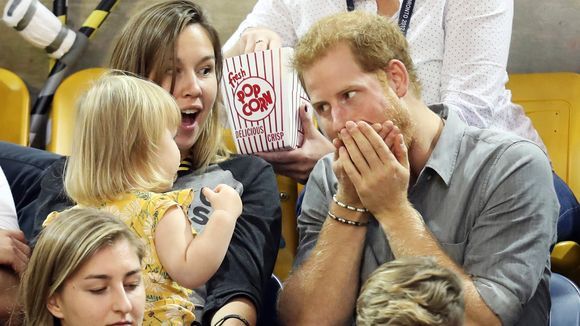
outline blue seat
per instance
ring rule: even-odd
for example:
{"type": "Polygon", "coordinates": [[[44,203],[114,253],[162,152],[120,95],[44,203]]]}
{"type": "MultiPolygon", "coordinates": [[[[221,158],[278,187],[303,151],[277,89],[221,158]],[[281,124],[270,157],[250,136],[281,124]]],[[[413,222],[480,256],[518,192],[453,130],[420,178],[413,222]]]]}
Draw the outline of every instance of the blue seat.
{"type": "Polygon", "coordinates": [[[561,275],[554,272],[551,277],[550,290],[552,304],[550,314],[550,326],[561,326],[580,325],[580,290],[572,281],[561,275]]]}

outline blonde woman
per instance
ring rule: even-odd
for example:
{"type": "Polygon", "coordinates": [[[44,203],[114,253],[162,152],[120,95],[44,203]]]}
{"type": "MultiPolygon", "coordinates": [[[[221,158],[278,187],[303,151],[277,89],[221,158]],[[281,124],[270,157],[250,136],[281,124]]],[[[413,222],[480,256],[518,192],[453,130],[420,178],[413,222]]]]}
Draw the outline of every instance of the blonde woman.
{"type": "MultiPolygon", "coordinates": [[[[238,193],[231,186],[220,184],[213,190],[205,187],[202,192],[213,208],[213,213],[203,233],[196,236],[186,214],[194,195],[191,189],[162,193],[171,189],[180,164],[179,150],[174,140],[181,117],[179,109],[171,95],[154,83],[142,79],[113,72],[100,78],[79,101],[73,145],[73,152],[66,166],[65,189],[69,197],[80,206],[97,208],[109,211],[126,223],[146,244],[147,253],[144,266],[146,283],[146,305],[145,324],[165,323],[190,325],[195,319],[194,306],[189,300],[190,289],[203,285],[217,270],[224,258],[237,220],[241,212],[241,201],[238,193]]],[[[58,214],[48,216],[46,223],[50,223],[58,214]]]]}
{"type": "MultiPolygon", "coordinates": [[[[240,194],[243,205],[241,216],[237,220],[232,239],[223,262],[214,276],[201,288],[195,290],[191,298],[197,308],[203,324],[216,324],[221,320],[226,325],[256,325],[261,313],[263,291],[272,273],[280,242],[281,220],[278,189],[272,167],[262,159],[252,156],[227,155],[222,144],[218,102],[218,87],[221,76],[222,56],[217,32],[208,22],[202,8],[190,1],[177,1],[173,0],[154,4],[133,16],[123,30],[112,54],[111,63],[112,68],[125,70],[150,79],[161,86],[175,98],[181,111],[181,121],[175,140],[183,161],[172,189],[192,188],[196,194],[204,187],[212,188],[221,183],[230,185],[240,194]]],[[[62,160],[50,167],[42,181],[41,193],[35,203],[38,208],[35,224],[38,229],[48,213],[74,204],[65,198],[62,184],[63,164],[62,160]]],[[[207,198],[195,195],[188,212],[189,219],[198,233],[202,233],[211,217],[212,208],[207,198]]]]}
{"type": "Polygon", "coordinates": [[[72,209],[60,214],[59,218],[42,231],[21,282],[21,296],[23,301],[25,317],[25,325],[110,325],[114,324],[135,325],[142,325],[145,301],[145,294],[141,271],[141,262],[145,253],[142,243],[121,221],[105,212],[85,208],[83,209],[72,209]]]}
{"type": "Polygon", "coordinates": [[[392,325],[459,326],[463,325],[464,306],[463,291],[460,279],[451,271],[438,265],[432,257],[406,257],[383,264],[372,273],[363,286],[357,301],[357,326],[392,325]]]}

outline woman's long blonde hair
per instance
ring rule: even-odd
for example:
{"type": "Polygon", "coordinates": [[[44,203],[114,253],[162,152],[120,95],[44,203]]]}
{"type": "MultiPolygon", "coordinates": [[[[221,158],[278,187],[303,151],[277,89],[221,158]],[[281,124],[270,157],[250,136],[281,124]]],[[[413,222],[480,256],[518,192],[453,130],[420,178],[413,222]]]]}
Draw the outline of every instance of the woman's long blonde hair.
{"type": "Polygon", "coordinates": [[[66,191],[69,197],[79,204],[86,206],[97,206],[116,199],[132,190],[165,191],[171,188],[174,176],[168,175],[159,167],[159,141],[168,128],[173,133],[178,127],[181,120],[181,113],[174,99],[161,87],[149,81],[122,73],[113,70],[97,80],[78,101],[72,153],[67,162],[64,182],[66,191]]]}
{"type": "Polygon", "coordinates": [[[144,258],[145,250],[142,241],[135,236],[122,221],[108,213],[90,208],[74,208],[59,214],[55,221],[42,230],[20,284],[20,294],[24,309],[25,325],[59,325],[58,320],[49,311],[47,307],[48,300],[62,289],[66,280],[97,252],[106,246],[110,246],[121,240],[126,240],[134,250],[140,261],[144,258]]]}
{"type": "MultiPolygon", "coordinates": [[[[218,86],[222,76],[223,58],[218,33],[208,21],[201,7],[191,1],[181,0],[165,1],[150,6],[142,10],[130,19],[121,33],[111,56],[110,67],[116,69],[132,72],[146,78],[152,76],[155,83],[160,84],[160,78],[165,75],[163,69],[172,62],[175,64],[177,38],[186,27],[193,24],[198,24],[204,28],[213,46],[215,59],[217,82],[218,86]]],[[[210,163],[218,161],[228,156],[228,152],[222,141],[221,115],[223,111],[219,106],[221,101],[218,95],[206,122],[201,128],[199,137],[191,149],[190,154],[194,169],[207,167],[210,163]]],[[[175,81],[175,66],[174,68],[170,92],[173,92],[175,81]]]]}

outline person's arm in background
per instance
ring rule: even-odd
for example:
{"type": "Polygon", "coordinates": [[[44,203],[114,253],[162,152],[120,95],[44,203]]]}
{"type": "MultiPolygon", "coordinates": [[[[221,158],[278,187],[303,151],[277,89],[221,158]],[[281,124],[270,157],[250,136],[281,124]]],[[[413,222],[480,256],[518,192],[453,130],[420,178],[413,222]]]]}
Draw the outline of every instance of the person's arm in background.
{"type": "Polygon", "coordinates": [[[0,293],[0,321],[7,321],[17,307],[15,304],[17,302],[19,279],[18,275],[23,272],[27,265],[30,249],[27,244],[23,233],[19,230],[15,207],[10,187],[1,167],[0,168],[0,293]]]}
{"type": "Polygon", "coordinates": [[[0,229],[19,230],[18,222],[17,218],[15,205],[9,184],[3,171],[0,166],[0,229]]]}
{"type": "Polygon", "coordinates": [[[21,230],[0,230],[0,324],[7,324],[18,325],[20,310],[17,298],[19,291],[20,275],[26,268],[30,252],[29,248],[21,230]]]}
{"type": "Polygon", "coordinates": [[[470,125],[484,128],[488,127],[496,110],[502,109],[507,104],[502,102],[505,91],[505,83],[508,77],[506,69],[512,30],[513,10],[513,0],[494,0],[486,1],[468,0],[464,1],[448,0],[444,20],[445,38],[443,62],[441,74],[441,102],[446,104],[451,109],[458,113],[460,117],[470,125]]]}
{"type": "Polygon", "coordinates": [[[297,40],[295,29],[292,23],[291,16],[288,8],[283,0],[258,0],[255,6],[245,19],[223,46],[223,50],[225,57],[230,57],[252,52],[285,46],[293,47],[297,40]]]}

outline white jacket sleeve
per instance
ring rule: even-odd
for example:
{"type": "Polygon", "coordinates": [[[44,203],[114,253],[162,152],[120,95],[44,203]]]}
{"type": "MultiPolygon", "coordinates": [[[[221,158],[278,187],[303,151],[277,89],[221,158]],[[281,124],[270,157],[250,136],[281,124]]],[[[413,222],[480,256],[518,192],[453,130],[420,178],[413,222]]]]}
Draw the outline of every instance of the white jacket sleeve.
{"type": "Polygon", "coordinates": [[[493,118],[495,110],[502,110],[510,100],[509,92],[504,89],[508,78],[506,69],[512,30],[513,10],[513,0],[491,0],[487,1],[471,0],[449,0],[446,5],[444,22],[445,38],[443,62],[441,74],[441,101],[459,114],[461,118],[469,124],[483,128],[488,127],[493,118]]]}
{"type": "Polygon", "coordinates": [[[8,181],[7,180],[2,169],[0,167],[0,229],[5,229],[18,230],[19,228],[16,212],[15,206],[13,198],[8,181]]]}
{"type": "Polygon", "coordinates": [[[297,40],[295,29],[293,25],[290,10],[284,0],[259,0],[245,19],[223,46],[223,51],[226,52],[232,48],[240,38],[242,34],[247,28],[256,27],[266,27],[277,33],[282,38],[282,46],[288,46],[293,47],[297,40]]]}

